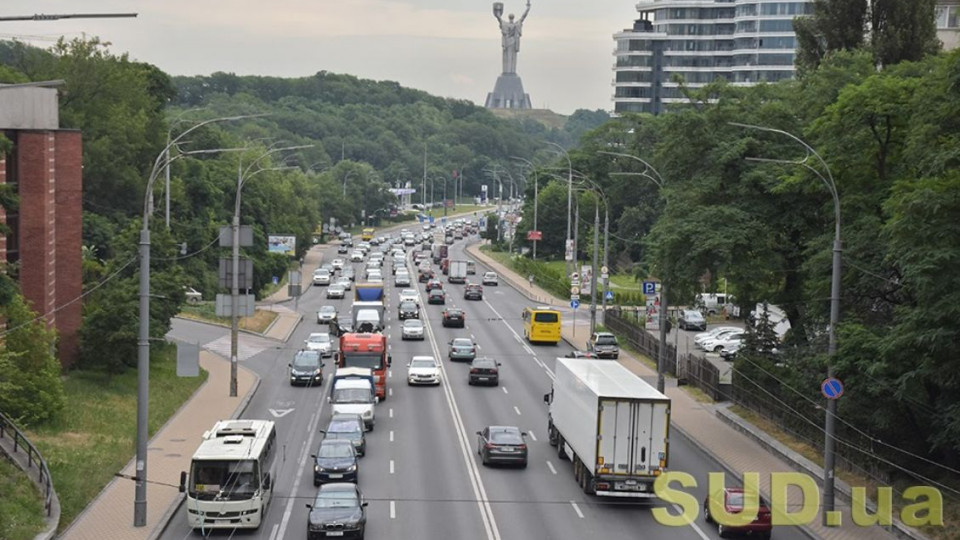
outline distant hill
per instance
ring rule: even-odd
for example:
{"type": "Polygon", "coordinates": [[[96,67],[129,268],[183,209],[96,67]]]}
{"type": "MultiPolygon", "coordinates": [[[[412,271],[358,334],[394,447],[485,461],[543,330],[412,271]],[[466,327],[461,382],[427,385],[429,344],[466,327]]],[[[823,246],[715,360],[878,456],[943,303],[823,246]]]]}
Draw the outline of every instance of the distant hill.
{"type": "Polygon", "coordinates": [[[527,118],[535,120],[539,122],[549,129],[564,130],[569,117],[552,111],[547,109],[487,109],[497,117],[505,119],[523,119],[527,118]]]}

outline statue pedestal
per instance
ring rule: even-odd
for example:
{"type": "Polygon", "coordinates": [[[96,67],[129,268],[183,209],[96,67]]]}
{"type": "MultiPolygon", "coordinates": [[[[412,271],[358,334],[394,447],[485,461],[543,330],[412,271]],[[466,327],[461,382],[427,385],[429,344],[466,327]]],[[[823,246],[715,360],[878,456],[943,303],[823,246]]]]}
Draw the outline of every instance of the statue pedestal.
{"type": "Polygon", "coordinates": [[[530,97],[524,91],[521,79],[516,73],[503,73],[498,77],[493,92],[489,93],[486,99],[485,108],[502,109],[532,109],[530,97]]]}

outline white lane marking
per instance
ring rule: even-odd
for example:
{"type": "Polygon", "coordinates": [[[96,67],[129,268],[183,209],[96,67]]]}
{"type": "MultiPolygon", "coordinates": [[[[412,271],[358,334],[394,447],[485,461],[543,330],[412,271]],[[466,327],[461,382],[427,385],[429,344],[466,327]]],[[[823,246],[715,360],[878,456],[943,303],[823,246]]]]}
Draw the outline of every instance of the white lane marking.
{"type": "Polygon", "coordinates": [[[392,387],[390,388],[388,388],[388,395],[391,396],[393,395],[393,391],[392,387]]]}
{"type": "Polygon", "coordinates": [[[395,501],[391,500],[389,505],[390,511],[390,519],[396,519],[396,508],[395,501]]]}
{"type": "Polygon", "coordinates": [[[392,378],[392,369],[389,369],[388,372],[388,378],[392,378]]]}
{"type": "Polygon", "coordinates": [[[534,432],[528,429],[527,434],[535,443],[537,440],[537,438],[535,436],[534,432]]]}
{"type": "Polygon", "coordinates": [[[516,406],[514,406],[514,409],[517,415],[521,415],[520,409],[516,406]]]}
{"type": "MultiPolygon", "coordinates": [[[[500,532],[482,480],[478,466],[474,458],[472,445],[459,410],[455,396],[449,384],[445,365],[441,361],[440,368],[442,376],[442,386],[447,403],[449,411],[453,420],[461,452],[478,506],[488,540],[501,540],[500,532]]],[[[435,335],[426,312],[423,313],[425,330],[436,358],[441,358],[440,349],[435,335]]],[[[422,291],[418,289],[416,294],[420,295],[422,291]]]]}
{"type": "Polygon", "coordinates": [[[526,352],[531,355],[536,356],[535,352],[526,344],[524,344],[523,347],[526,352]]]}
{"type": "Polygon", "coordinates": [[[390,408],[389,409],[388,414],[390,418],[393,418],[394,412],[392,407],[390,408]]]}
{"type": "Polygon", "coordinates": [[[509,393],[506,387],[505,386],[501,386],[502,391],[506,394],[508,394],[509,393]]]}
{"type": "Polygon", "coordinates": [[[574,509],[580,519],[584,518],[584,515],[575,501],[570,501],[570,503],[574,509]]]}
{"type": "Polygon", "coordinates": [[[389,464],[389,468],[390,474],[394,474],[395,472],[395,464],[394,460],[390,460],[389,464]]]}
{"type": "MultiPolygon", "coordinates": [[[[288,502],[285,508],[277,534],[277,538],[284,538],[285,532],[291,516],[293,504],[299,500],[296,496],[299,490],[300,483],[304,475],[297,474],[292,488],[289,494],[288,502]]],[[[313,447],[313,441],[316,434],[318,432],[317,427],[325,401],[318,396],[316,410],[309,427],[309,431],[310,435],[307,440],[305,446],[307,450],[313,447]]],[[[302,471],[305,466],[305,460],[308,454],[305,453],[299,462],[297,470],[302,471]]],[[[329,386],[332,380],[331,376],[324,385],[324,394],[329,394],[329,386]]]]}
{"type": "MultiPolygon", "coordinates": [[[[691,522],[690,525],[692,529],[696,532],[701,539],[705,540],[709,540],[710,538],[697,524],[696,522],[691,522]]],[[[674,503],[672,506],[675,511],[677,515],[683,514],[683,509],[674,503]]]]}
{"type": "Polygon", "coordinates": [[[389,433],[389,441],[392,442],[394,441],[394,432],[392,429],[389,433]]]}
{"type": "Polygon", "coordinates": [[[279,524],[275,524],[272,529],[271,532],[271,536],[270,534],[269,540],[274,540],[276,539],[276,535],[279,527],[279,524]]]}
{"type": "Polygon", "coordinates": [[[473,339],[474,341],[476,340],[475,335],[471,334],[470,336],[472,341],[473,339]]]}
{"type": "Polygon", "coordinates": [[[552,461],[547,460],[546,462],[548,467],[553,474],[556,475],[558,474],[554,466],[551,462],[552,461]]]}

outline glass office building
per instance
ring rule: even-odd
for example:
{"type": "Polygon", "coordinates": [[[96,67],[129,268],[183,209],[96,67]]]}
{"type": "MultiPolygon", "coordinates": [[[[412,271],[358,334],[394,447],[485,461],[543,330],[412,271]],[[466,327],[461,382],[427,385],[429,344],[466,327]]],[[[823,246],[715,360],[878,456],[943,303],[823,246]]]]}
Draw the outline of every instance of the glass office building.
{"type": "Polygon", "coordinates": [[[751,0],[642,0],[636,5],[640,16],[631,28],[615,34],[614,95],[614,113],[634,112],[661,113],[673,102],[684,101],[680,87],[697,88],[721,78],[736,84],[748,85],[763,81],[773,82],[793,78],[796,43],[792,19],[812,13],[812,0],[786,1],[751,0]]]}

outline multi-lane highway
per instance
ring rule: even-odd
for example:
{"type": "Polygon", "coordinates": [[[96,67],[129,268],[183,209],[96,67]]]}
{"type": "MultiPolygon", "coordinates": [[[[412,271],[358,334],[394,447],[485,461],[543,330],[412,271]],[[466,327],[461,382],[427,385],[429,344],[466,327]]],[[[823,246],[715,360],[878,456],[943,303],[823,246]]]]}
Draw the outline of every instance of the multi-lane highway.
{"type": "MultiPolygon", "coordinates": [[[[360,486],[369,502],[367,538],[513,540],[602,538],[606,539],[690,539],[717,538],[716,530],[699,517],[693,525],[669,528],[655,522],[650,508],[667,506],[662,501],[632,502],[603,500],[583,494],[573,479],[570,461],[559,460],[556,449],[547,443],[545,393],[549,392],[556,357],[571,351],[567,345],[533,347],[523,341],[520,314],[529,301],[507,285],[484,287],[483,301],[464,301],[462,285],[443,284],[448,293],[447,304],[466,310],[466,328],[443,328],[440,321],[443,306],[427,305],[423,283],[416,286],[421,296],[421,316],[427,328],[425,341],[401,341],[396,296],[388,261],[384,263],[388,321],[386,331],[393,361],[386,400],[377,405],[377,429],[367,434],[367,455],[360,461],[360,486]],[[515,425],[528,432],[529,466],[525,469],[484,467],[478,460],[476,431],[493,424],[515,425]],[[468,364],[447,361],[447,343],[455,337],[472,337],[480,346],[479,354],[502,361],[500,387],[476,387],[467,385],[468,364]],[[413,355],[432,355],[442,360],[443,384],[438,387],[409,387],[406,383],[406,364],[413,355]]],[[[287,381],[287,363],[309,333],[326,329],[317,325],[315,311],[323,304],[334,304],[342,314],[349,314],[352,290],[345,300],[326,300],[326,287],[310,287],[297,303],[305,318],[286,344],[243,335],[243,364],[261,376],[261,384],[243,416],[275,420],[283,445],[283,465],[276,482],[276,497],[260,530],[216,532],[215,537],[305,538],[307,525],[307,505],[315,495],[310,454],[315,451],[330,413],[326,398],[333,364],[327,361],[323,388],[291,387],[287,381]]],[[[671,439],[670,469],[688,472],[698,480],[699,488],[686,491],[703,501],[708,472],[723,469],[674,430],[671,439]]],[[[173,335],[218,350],[229,331],[193,322],[176,321],[173,335]]],[[[191,536],[182,508],[162,536],[167,540],[191,536]]],[[[806,538],[799,529],[776,529],[776,538],[806,538]]],[[[466,259],[463,241],[450,247],[450,259],[466,259]]],[[[325,262],[337,257],[333,246],[324,253],[325,262]]],[[[475,283],[486,269],[478,261],[475,283]]],[[[355,263],[358,279],[363,275],[360,263],[355,263]]]]}

